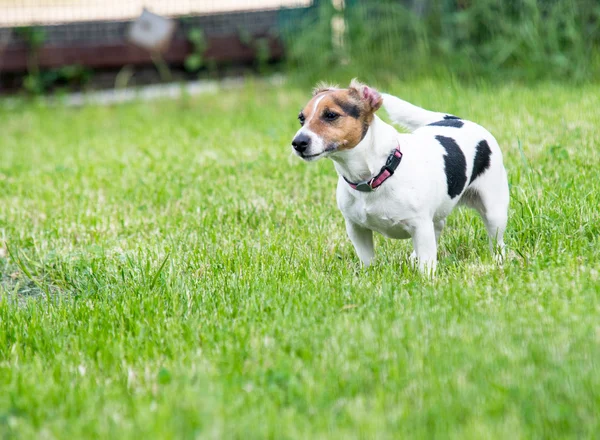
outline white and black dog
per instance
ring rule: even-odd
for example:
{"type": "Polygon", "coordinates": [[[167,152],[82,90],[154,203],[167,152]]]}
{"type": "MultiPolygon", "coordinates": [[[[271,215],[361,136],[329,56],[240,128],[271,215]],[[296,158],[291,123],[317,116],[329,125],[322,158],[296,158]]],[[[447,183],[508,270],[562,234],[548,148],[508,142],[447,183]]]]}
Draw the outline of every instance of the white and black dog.
{"type": "Polygon", "coordinates": [[[297,155],[309,162],[326,156],[333,160],[339,176],[337,188],[337,203],[345,218],[347,232],[362,263],[367,267],[374,257],[373,230],[391,238],[400,239],[412,237],[414,248],[411,258],[415,259],[423,272],[434,273],[437,261],[437,242],[448,215],[457,204],[465,204],[477,210],[484,220],[489,236],[491,248],[500,260],[504,254],[504,238],[509,200],[509,189],[501,151],[495,138],[481,126],[454,116],[425,110],[393,96],[379,93],[372,88],[353,80],[347,89],[319,85],[314,91],[312,98],[298,116],[301,126],[293,140],[292,146],[297,155]],[[374,114],[383,105],[394,122],[410,130],[411,134],[402,134],[374,114]]]}

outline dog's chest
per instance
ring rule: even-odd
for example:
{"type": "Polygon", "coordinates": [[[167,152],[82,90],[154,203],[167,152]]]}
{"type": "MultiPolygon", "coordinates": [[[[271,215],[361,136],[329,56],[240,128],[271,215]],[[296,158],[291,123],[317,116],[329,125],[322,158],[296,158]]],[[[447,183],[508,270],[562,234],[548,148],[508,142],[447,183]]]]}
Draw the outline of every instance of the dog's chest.
{"type": "Polygon", "coordinates": [[[368,229],[376,231],[387,237],[399,239],[411,237],[408,231],[408,224],[404,221],[405,213],[401,206],[397,203],[390,203],[383,197],[349,197],[342,201],[340,208],[345,217],[354,223],[368,229]]]}

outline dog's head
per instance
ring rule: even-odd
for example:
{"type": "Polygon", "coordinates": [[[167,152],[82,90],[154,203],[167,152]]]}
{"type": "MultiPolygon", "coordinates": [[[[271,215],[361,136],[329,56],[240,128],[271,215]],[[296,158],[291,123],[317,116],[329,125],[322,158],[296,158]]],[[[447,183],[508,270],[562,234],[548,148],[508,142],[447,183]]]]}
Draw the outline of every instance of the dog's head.
{"type": "Polygon", "coordinates": [[[328,155],[336,151],[352,149],[358,145],[365,136],[376,112],[381,106],[383,97],[375,90],[353,79],[349,87],[344,89],[323,85],[319,85],[314,89],[312,98],[297,116],[302,126],[296,134],[292,142],[292,146],[297,155],[307,161],[315,160],[328,155]]]}

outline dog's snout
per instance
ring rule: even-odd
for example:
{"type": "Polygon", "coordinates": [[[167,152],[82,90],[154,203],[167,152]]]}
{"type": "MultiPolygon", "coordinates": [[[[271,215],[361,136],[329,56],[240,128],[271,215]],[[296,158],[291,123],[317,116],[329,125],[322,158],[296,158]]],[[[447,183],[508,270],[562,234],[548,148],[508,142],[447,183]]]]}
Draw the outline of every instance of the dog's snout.
{"type": "Polygon", "coordinates": [[[292,144],[293,147],[297,152],[302,153],[309,147],[310,143],[311,142],[310,137],[305,134],[299,134],[293,139],[292,144]]]}

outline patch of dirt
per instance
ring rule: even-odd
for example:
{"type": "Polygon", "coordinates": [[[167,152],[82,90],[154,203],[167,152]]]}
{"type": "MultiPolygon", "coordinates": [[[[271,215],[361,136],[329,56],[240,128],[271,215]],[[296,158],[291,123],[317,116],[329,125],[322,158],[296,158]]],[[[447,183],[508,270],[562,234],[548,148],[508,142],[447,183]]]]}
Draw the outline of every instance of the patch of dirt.
{"type": "MultiPolygon", "coordinates": [[[[35,282],[30,279],[15,265],[10,264],[9,262],[0,260],[0,287],[0,296],[8,295],[9,298],[16,299],[19,303],[23,303],[29,299],[47,299],[47,293],[35,282]]],[[[52,295],[56,289],[48,285],[48,290],[52,295]]]]}

